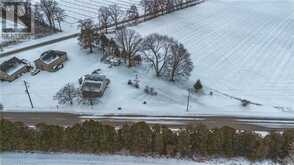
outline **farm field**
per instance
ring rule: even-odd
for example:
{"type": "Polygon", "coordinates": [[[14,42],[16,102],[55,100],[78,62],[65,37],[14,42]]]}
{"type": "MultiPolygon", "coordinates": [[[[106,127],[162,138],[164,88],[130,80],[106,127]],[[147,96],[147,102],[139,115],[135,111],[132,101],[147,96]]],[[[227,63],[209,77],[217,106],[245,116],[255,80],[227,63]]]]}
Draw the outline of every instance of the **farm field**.
{"type": "MultiPolygon", "coordinates": [[[[32,62],[39,57],[42,52],[52,49],[67,51],[69,58],[63,69],[55,73],[42,72],[35,76],[26,74],[12,83],[0,82],[0,102],[4,104],[4,111],[34,111],[41,112],[50,111],[95,114],[131,114],[164,115],[223,115],[261,117],[281,117],[294,118],[294,72],[292,68],[294,63],[293,55],[294,51],[293,39],[294,29],[294,2],[286,0],[280,1],[224,0],[210,0],[198,6],[190,8],[161,17],[133,28],[143,35],[157,32],[163,34],[167,34],[177,39],[185,45],[191,53],[195,67],[189,81],[173,83],[155,78],[152,71],[146,69],[144,65],[138,68],[129,69],[124,66],[109,68],[109,65],[100,62],[101,53],[91,55],[86,51],[80,49],[77,39],[72,39],[47,46],[15,54],[18,58],[24,58],[32,62]],[[80,77],[99,68],[110,79],[111,83],[104,96],[97,105],[91,106],[78,105],[70,106],[60,106],[53,97],[65,84],[70,83],[77,85],[80,77]],[[186,110],[188,90],[195,83],[197,79],[201,79],[205,86],[206,94],[200,96],[192,94],[188,113],[186,110]],[[24,79],[28,82],[35,109],[30,109],[30,104],[24,89],[24,79]],[[262,106],[251,105],[247,107],[242,107],[240,101],[233,99],[227,95],[262,104],[262,106]],[[135,89],[127,85],[128,80],[133,80],[137,74],[142,89],[135,89]],[[159,96],[150,96],[145,94],[143,90],[146,85],[154,87],[159,96]],[[214,92],[213,96],[208,95],[210,91],[214,92]],[[147,104],[143,104],[146,100],[147,104]]],[[[11,57],[0,58],[1,63],[11,57]]],[[[126,0],[119,3],[128,4],[126,0]]]]}
{"type": "Polygon", "coordinates": [[[139,7],[139,11],[142,8],[140,4],[140,0],[119,0],[121,1],[115,0],[65,0],[58,0],[58,2],[61,8],[63,8],[66,12],[67,17],[66,20],[67,23],[74,24],[78,22],[79,20],[84,19],[92,19],[96,21],[98,19],[97,14],[98,16],[98,9],[101,7],[107,6],[115,4],[119,6],[124,11],[128,10],[129,9],[131,5],[136,5],[139,7]]]}
{"type": "Polygon", "coordinates": [[[209,0],[199,6],[165,16],[139,25],[135,29],[143,35],[154,33],[166,34],[177,39],[185,45],[191,53],[196,66],[191,79],[201,79],[209,87],[230,95],[251,100],[263,104],[271,106],[279,106],[284,107],[284,110],[294,112],[294,72],[293,68],[294,62],[294,2],[289,0],[276,1],[272,0],[262,0],[258,1],[246,0],[209,0]]]}

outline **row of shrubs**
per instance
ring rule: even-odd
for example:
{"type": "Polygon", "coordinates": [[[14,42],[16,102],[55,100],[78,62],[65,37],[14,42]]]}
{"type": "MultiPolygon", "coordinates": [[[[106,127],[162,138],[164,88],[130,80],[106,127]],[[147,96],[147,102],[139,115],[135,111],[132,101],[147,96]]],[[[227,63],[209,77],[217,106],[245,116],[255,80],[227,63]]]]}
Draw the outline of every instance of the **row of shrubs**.
{"type": "Polygon", "coordinates": [[[281,160],[288,156],[291,149],[291,145],[294,141],[294,129],[286,130],[282,133],[271,132],[268,136],[263,137],[256,133],[251,131],[242,131],[227,127],[213,129],[209,129],[202,125],[188,126],[185,128],[174,131],[164,126],[160,125],[150,126],[143,122],[132,124],[126,124],[119,128],[108,125],[104,125],[98,122],[92,121],[76,124],[66,128],[58,126],[42,124],[38,124],[35,128],[30,128],[21,123],[15,123],[5,120],[1,120],[0,133],[0,147],[1,151],[34,151],[57,152],[70,152],[104,154],[109,154],[121,152],[139,155],[163,156],[179,158],[183,158],[208,157],[244,157],[250,160],[255,161],[269,159],[276,161],[281,160]]]}

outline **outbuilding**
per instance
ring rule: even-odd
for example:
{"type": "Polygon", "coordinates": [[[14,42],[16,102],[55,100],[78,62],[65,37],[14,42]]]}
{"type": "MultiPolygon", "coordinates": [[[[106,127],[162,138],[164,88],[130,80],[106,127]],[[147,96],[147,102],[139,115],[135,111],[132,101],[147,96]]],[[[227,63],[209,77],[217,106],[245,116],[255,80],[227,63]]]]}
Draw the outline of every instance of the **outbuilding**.
{"type": "Polygon", "coordinates": [[[94,99],[98,97],[102,97],[107,88],[110,83],[110,80],[106,78],[106,76],[105,75],[95,74],[90,74],[84,76],[79,80],[81,93],[82,97],[88,99],[94,99]]]}
{"type": "Polygon", "coordinates": [[[0,65],[0,80],[5,81],[9,81],[11,82],[15,80],[21,76],[25,73],[29,72],[32,68],[29,63],[26,62],[26,60],[22,60],[17,58],[18,57],[14,57],[4,62],[0,65]]]}
{"type": "Polygon", "coordinates": [[[38,69],[43,70],[50,72],[54,72],[58,70],[62,67],[63,67],[64,62],[67,60],[67,53],[62,51],[53,50],[49,50],[49,51],[44,52],[40,57],[39,59],[35,60],[35,65],[38,69]]]}

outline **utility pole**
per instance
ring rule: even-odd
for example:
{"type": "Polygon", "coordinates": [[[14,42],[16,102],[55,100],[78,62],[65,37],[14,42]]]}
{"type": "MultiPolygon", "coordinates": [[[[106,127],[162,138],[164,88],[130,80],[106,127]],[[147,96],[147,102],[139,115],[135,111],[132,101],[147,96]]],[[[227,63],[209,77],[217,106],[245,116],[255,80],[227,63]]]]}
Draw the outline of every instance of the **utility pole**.
{"type": "Polygon", "coordinates": [[[27,93],[31,106],[32,110],[34,107],[34,105],[33,105],[31,97],[28,89],[28,85],[26,81],[24,79],[24,84],[26,89],[25,90],[26,94],[27,93]]]}
{"type": "Polygon", "coordinates": [[[190,101],[191,89],[188,89],[188,94],[187,101],[187,105],[186,112],[189,112],[190,101]]]}
{"type": "Polygon", "coordinates": [[[3,116],[4,114],[3,113],[4,107],[5,106],[0,103],[0,107],[1,115],[1,121],[3,121],[4,117],[3,116]]]}

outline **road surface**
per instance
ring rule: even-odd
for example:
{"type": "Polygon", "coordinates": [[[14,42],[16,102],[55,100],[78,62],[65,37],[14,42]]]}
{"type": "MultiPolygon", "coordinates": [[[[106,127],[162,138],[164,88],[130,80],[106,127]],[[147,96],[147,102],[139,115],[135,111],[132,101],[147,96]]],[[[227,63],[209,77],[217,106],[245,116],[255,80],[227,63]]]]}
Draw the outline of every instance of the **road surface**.
{"type": "Polygon", "coordinates": [[[1,118],[9,120],[15,122],[22,122],[29,126],[33,126],[39,123],[44,123],[52,125],[69,126],[89,120],[93,120],[112,125],[116,126],[120,126],[125,123],[131,123],[143,121],[149,124],[160,124],[169,126],[171,128],[178,128],[183,127],[187,125],[198,124],[203,124],[211,128],[226,126],[230,126],[237,129],[252,130],[264,131],[275,130],[282,130],[286,128],[294,128],[294,119],[276,118],[253,118],[243,117],[221,116],[157,116],[135,115],[84,115],[65,113],[54,113],[48,112],[44,113],[30,112],[1,112],[1,118]]]}

